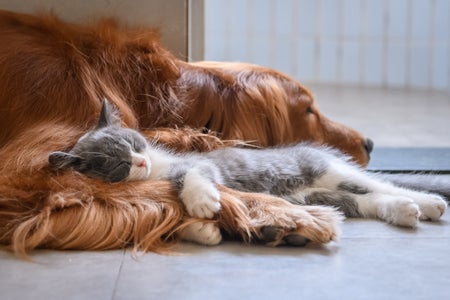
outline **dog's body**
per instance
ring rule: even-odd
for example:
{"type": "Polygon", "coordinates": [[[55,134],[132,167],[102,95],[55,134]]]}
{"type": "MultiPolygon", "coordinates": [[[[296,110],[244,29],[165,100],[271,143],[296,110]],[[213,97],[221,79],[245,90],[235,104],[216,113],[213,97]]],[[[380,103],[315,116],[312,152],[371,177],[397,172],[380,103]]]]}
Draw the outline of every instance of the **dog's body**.
{"type": "Polygon", "coordinates": [[[219,133],[222,139],[236,139],[254,142],[262,146],[291,143],[306,140],[314,141],[336,147],[354,157],[361,164],[366,164],[368,160],[365,145],[366,140],[356,131],[331,121],[322,116],[314,105],[311,93],[297,82],[278,72],[257,66],[237,63],[205,63],[189,64],[176,59],[159,44],[156,34],[152,31],[136,31],[121,29],[111,20],[100,22],[91,26],[81,26],[64,23],[51,16],[37,17],[4,12],[0,12],[0,91],[0,104],[3,116],[0,120],[0,146],[4,145],[12,138],[41,122],[60,122],[86,129],[92,124],[100,110],[100,98],[105,97],[111,99],[120,110],[127,126],[143,128],[190,126],[194,128],[206,128],[219,133]]]}
{"type": "MultiPolygon", "coordinates": [[[[87,26],[65,23],[50,15],[34,16],[0,11],[0,243],[10,245],[18,254],[37,247],[89,249],[102,249],[123,247],[131,243],[143,250],[163,250],[184,219],[183,208],[167,182],[128,183],[111,185],[83,177],[75,173],[55,174],[48,169],[47,156],[52,150],[68,150],[94,122],[100,111],[102,97],[107,97],[118,107],[126,126],[147,130],[146,135],[159,137],[160,141],[181,150],[208,150],[223,146],[225,140],[244,140],[263,146],[304,141],[316,142],[336,147],[350,155],[361,165],[367,164],[372,143],[355,131],[324,118],[314,105],[311,93],[295,81],[275,71],[251,65],[227,63],[205,63],[189,64],[176,59],[160,45],[156,33],[151,30],[120,29],[115,22],[108,20],[87,26]],[[188,129],[181,127],[203,128],[217,132],[223,140],[188,129]]],[[[314,241],[327,242],[337,235],[336,218],[332,211],[314,207],[295,207],[278,198],[256,194],[241,193],[221,187],[223,208],[219,216],[220,225],[229,234],[243,238],[260,237],[263,226],[276,226],[282,229],[271,244],[278,244],[286,233],[296,232],[314,241]]]]}

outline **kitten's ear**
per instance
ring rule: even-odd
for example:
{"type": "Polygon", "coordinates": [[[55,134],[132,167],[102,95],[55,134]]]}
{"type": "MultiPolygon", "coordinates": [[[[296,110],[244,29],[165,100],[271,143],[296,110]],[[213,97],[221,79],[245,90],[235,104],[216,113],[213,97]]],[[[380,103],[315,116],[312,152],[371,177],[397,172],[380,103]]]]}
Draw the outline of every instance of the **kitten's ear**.
{"type": "Polygon", "coordinates": [[[108,126],[116,125],[120,125],[120,119],[119,114],[115,107],[105,98],[103,98],[102,102],[102,106],[98,123],[97,124],[97,129],[102,128],[108,126]]]}
{"type": "Polygon", "coordinates": [[[76,155],[68,153],[57,151],[49,154],[49,158],[48,159],[50,168],[55,169],[53,170],[66,169],[71,167],[75,167],[80,165],[82,161],[82,158],[76,155]]]}

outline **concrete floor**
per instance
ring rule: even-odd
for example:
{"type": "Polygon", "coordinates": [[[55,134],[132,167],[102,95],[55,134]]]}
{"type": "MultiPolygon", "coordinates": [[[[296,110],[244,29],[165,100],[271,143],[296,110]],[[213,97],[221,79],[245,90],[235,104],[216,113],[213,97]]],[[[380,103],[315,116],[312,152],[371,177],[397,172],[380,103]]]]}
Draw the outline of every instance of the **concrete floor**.
{"type": "MultiPolygon", "coordinates": [[[[32,256],[34,262],[23,261],[4,251],[0,251],[0,299],[209,299],[409,299],[448,299],[450,294],[450,215],[448,211],[438,223],[422,222],[416,230],[398,228],[375,220],[353,219],[344,221],[341,241],[319,248],[271,248],[227,242],[215,247],[204,247],[186,243],[180,244],[174,255],[142,254],[135,260],[128,250],[97,252],[61,251],[35,251],[32,256]]],[[[444,132],[450,128],[450,96],[438,93],[428,93],[391,90],[372,90],[326,87],[313,87],[320,109],[333,119],[357,128],[372,138],[378,146],[450,146],[449,134],[444,132]]]]}

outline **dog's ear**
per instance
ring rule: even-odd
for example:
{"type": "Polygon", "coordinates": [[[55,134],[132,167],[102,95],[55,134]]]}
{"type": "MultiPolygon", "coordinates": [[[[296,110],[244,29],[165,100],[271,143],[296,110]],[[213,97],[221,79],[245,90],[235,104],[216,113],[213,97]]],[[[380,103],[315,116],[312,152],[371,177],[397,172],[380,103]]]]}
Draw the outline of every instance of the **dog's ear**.
{"type": "Polygon", "coordinates": [[[76,155],[69,153],[57,151],[55,152],[51,152],[48,159],[50,168],[54,170],[58,170],[70,168],[79,166],[82,162],[82,158],[76,155]]]}
{"type": "Polygon", "coordinates": [[[96,128],[97,129],[109,126],[120,125],[120,119],[119,114],[116,108],[105,98],[103,98],[102,102],[102,106],[98,122],[96,128]]]}

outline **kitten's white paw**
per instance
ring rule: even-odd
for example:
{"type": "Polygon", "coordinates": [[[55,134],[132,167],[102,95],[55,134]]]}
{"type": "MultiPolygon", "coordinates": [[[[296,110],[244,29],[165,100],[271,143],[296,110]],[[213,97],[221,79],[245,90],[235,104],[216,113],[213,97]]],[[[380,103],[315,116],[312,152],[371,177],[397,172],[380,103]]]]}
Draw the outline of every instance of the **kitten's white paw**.
{"type": "Polygon", "coordinates": [[[387,201],[384,206],[381,210],[379,216],[386,221],[395,225],[409,227],[415,227],[417,224],[421,213],[419,207],[412,199],[404,197],[394,197],[391,201],[387,201]]]}
{"type": "Polygon", "coordinates": [[[425,220],[438,221],[445,211],[447,207],[447,202],[443,198],[438,195],[432,194],[427,194],[423,193],[425,194],[421,194],[421,197],[415,197],[414,202],[418,204],[422,213],[420,217],[421,220],[425,220]]]}
{"type": "Polygon", "coordinates": [[[181,235],[182,239],[198,243],[205,245],[216,245],[220,243],[222,239],[221,233],[219,227],[215,223],[205,222],[197,222],[187,226],[182,232],[181,235]]]}
{"type": "Polygon", "coordinates": [[[220,201],[220,193],[214,186],[210,185],[206,185],[199,187],[185,187],[180,195],[185,205],[188,214],[193,217],[200,218],[205,218],[209,219],[213,218],[214,214],[218,212],[221,208],[220,201]]]}

